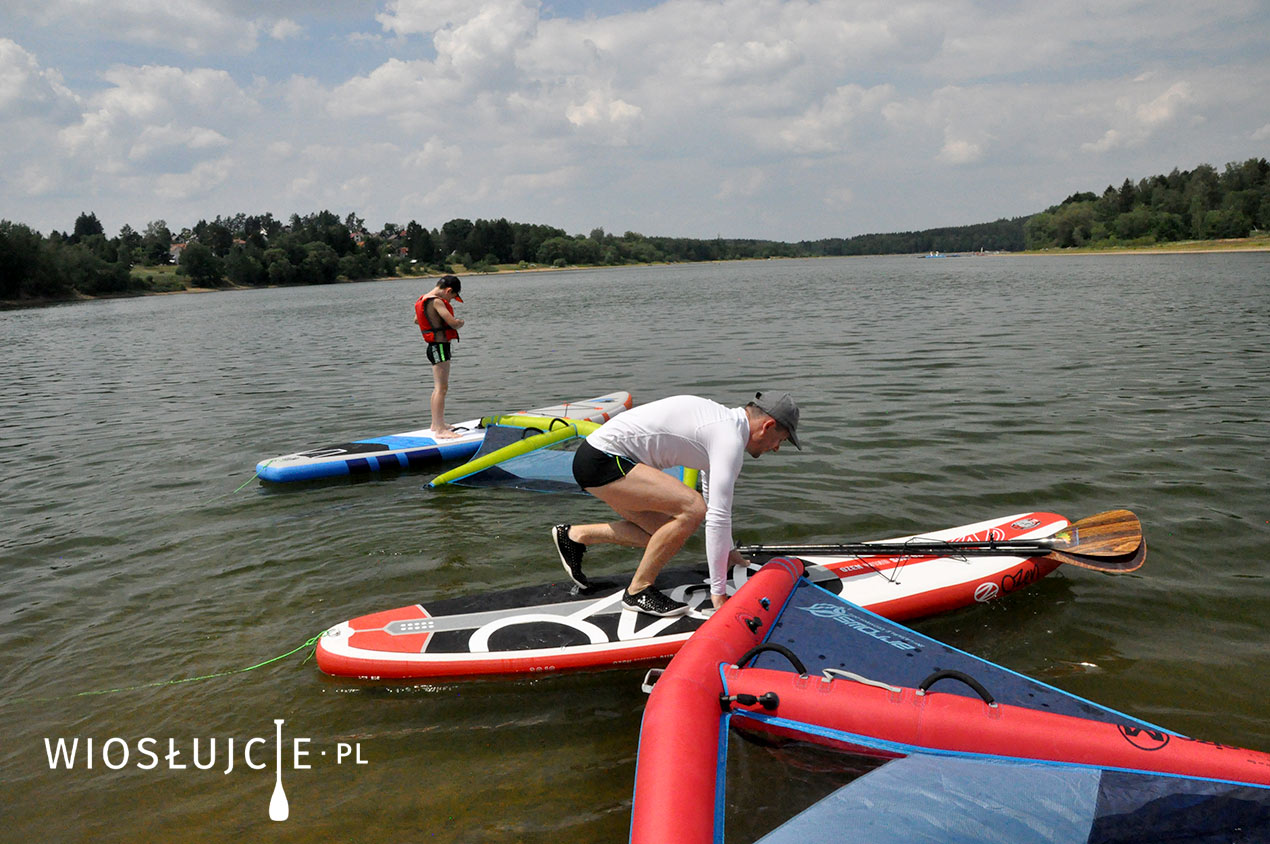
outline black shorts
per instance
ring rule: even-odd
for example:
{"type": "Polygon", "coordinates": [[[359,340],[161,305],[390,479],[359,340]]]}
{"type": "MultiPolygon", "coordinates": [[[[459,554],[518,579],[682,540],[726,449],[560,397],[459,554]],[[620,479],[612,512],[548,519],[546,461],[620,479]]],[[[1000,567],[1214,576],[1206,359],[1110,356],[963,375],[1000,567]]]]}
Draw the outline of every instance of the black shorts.
{"type": "Polygon", "coordinates": [[[603,486],[624,477],[638,463],[623,456],[607,454],[591,445],[584,439],[575,453],[572,466],[574,478],[583,489],[603,486]]]}
{"type": "Polygon", "coordinates": [[[433,366],[443,362],[448,362],[451,358],[451,342],[434,342],[428,344],[426,353],[428,359],[433,366]]]}

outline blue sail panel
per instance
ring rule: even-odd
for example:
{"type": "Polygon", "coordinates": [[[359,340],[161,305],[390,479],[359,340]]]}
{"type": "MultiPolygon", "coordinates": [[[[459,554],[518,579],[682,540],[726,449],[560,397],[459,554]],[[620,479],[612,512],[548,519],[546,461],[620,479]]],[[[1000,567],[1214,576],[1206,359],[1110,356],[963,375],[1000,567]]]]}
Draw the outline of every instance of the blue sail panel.
{"type": "Polygon", "coordinates": [[[762,844],[1001,844],[1086,844],[1098,801],[1099,771],[1079,768],[918,754],[891,761],[841,788],[761,839],[762,844]]]}
{"type": "MultiPolygon", "coordinates": [[[[497,425],[488,426],[485,442],[469,464],[484,467],[467,473],[462,465],[433,481],[436,486],[444,477],[444,482],[460,486],[506,488],[543,492],[584,493],[573,477],[572,464],[574,454],[587,432],[595,427],[572,422],[571,433],[555,428],[546,431],[497,425]]],[[[695,474],[688,476],[682,466],[664,470],[677,480],[695,487],[695,474]]]]}
{"type": "Polygon", "coordinates": [[[1270,840],[1270,789],[1184,777],[1136,772],[1103,770],[1085,766],[913,752],[851,781],[758,840],[762,844],[1067,844],[1248,844],[1270,840]]]}

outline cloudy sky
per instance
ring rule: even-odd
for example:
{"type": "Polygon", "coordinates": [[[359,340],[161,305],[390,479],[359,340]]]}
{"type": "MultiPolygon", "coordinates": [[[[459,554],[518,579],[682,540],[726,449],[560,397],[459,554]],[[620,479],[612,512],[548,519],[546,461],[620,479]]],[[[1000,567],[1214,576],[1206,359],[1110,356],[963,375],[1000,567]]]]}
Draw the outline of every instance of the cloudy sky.
{"type": "Polygon", "coordinates": [[[456,216],[547,223],[578,234],[593,230],[696,237],[820,238],[974,223],[1035,212],[1076,193],[1172,170],[1270,156],[1270,0],[1044,0],[878,0],[129,0],[43,0],[0,7],[0,217],[44,231],[70,229],[80,211],[96,213],[109,235],[162,218],[174,229],[234,213],[357,213],[372,227],[415,220],[433,228],[456,216]]]}

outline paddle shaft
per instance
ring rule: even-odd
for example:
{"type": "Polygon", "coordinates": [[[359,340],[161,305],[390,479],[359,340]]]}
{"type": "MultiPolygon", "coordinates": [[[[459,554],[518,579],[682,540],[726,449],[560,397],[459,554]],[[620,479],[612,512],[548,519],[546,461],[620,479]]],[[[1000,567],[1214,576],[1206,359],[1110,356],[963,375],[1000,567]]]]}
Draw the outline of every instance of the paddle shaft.
{"type": "Polygon", "coordinates": [[[1038,556],[1048,554],[1054,550],[1053,546],[1034,541],[962,542],[932,541],[918,542],[904,543],[854,543],[811,545],[790,545],[786,546],[766,545],[738,546],[737,551],[743,555],[764,554],[801,556],[806,555],[840,555],[925,557],[923,556],[990,556],[994,555],[1017,556],[1038,556]]]}
{"type": "Polygon", "coordinates": [[[820,554],[874,556],[966,556],[1003,555],[1027,557],[1044,556],[1070,564],[1103,571],[1126,572],[1136,570],[1144,562],[1146,550],[1138,517],[1128,510],[1114,510],[1098,514],[1065,526],[1049,536],[1023,540],[942,541],[918,538],[903,542],[848,543],[828,545],[754,545],[737,548],[741,554],[802,555],[820,554]]]}

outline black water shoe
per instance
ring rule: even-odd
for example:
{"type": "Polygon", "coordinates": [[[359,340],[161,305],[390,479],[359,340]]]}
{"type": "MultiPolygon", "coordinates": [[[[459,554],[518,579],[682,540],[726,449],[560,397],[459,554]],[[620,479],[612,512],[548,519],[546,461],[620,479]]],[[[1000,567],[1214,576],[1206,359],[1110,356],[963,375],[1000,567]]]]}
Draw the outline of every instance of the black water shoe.
{"type": "Polygon", "coordinates": [[[590,584],[582,570],[582,558],[586,551],[586,546],[569,538],[568,533],[571,526],[567,524],[560,524],[552,528],[552,540],[564,568],[573,582],[583,589],[590,589],[590,584]]]}
{"type": "Polygon", "coordinates": [[[661,617],[671,617],[687,614],[690,609],[687,604],[674,600],[655,588],[650,586],[632,596],[627,590],[623,592],[622,600],[623,610],[634,611],[661,617]]]}

